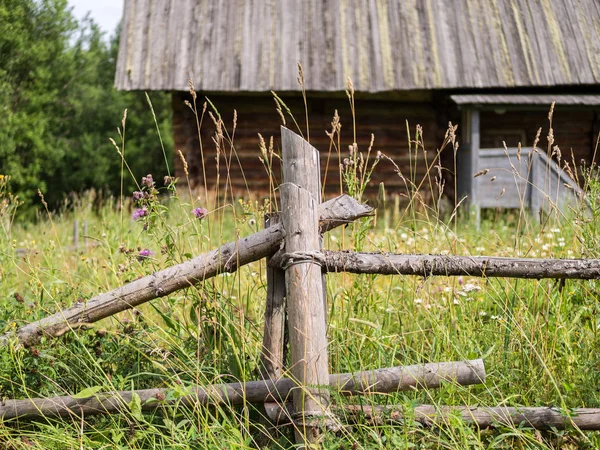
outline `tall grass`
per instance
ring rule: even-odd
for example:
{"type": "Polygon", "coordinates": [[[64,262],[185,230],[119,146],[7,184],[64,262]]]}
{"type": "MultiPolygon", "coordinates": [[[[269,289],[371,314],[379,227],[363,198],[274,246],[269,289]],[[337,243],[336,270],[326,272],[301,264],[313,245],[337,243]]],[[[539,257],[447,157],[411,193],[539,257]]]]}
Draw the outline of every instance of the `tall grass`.
{"type": "MultiPolygon", "coordinates": [[[[327,287],[330,372],[335,373],[425,362],[483,358],[489,375],[484,385],[465,387],[446,384],[439,389],[348,399],[332,393],[334,404],[400,405],[410,413],[403,423],[360,419],[350,428],[325,434],[323,446],[333,449],[380,448],[594,448],[600,446],[600,435],[576,430],[540,432],[521,426],[480,431],[452,416],[444,426],[427,428],[410,419],[411,406],[421,403],[437,405],[553,405],[565,411],[577,406],[599,407],[600,360],[598,284],[592,281],[516,281],[507,279],[387,277],[371,275],[329,274],[327,287]]],[[[4,302],[0,314],[0,331],[10,330],[137,278],[260,229],[264,213],[276,210],[276,182],[271,180],[271,195],[262,199],[235,199],[228,190],[184,190],[166,172],[140,181],[139,195],[120,202],[93,192],[71,199],[71,206],[60,213],[48,212],[35,223],[13,223],[18,200],[9,194],[7,178],[0,180],[0,290],[4,302]],[[87,246],[71,249],[72,221],[88,222],[87,246]]],[[[75,394],[86,389],[121,390],[167,386],[173,399],[186,394],[190,385],[258,379],[265,292],[265,265],[261,261],[101,322],[92,327],[26,348],[14,344],[0,350],[0,393],[5,399],[75,394]]],[[[411,194],[406,203],[392,202],[378,212],[378,222],[368,219],[325,236],[325,247],[336,250],[350,249],[376,252],[558,257],[597,257],[599,178],[594,167],[583,172],[593,215],[574,217],[570,227],[540,224],[523,212],[508,211],[485,216],[480,228],[455,212],[445,213],[439,205],[443,184],[438,167],[439,150],[428,166],[427,180],[415,179],[414,171],[402,176],[411,194]],[[422,185],[439,188],[435,195],[423,195],[422,185]]],[[[5,422],[0,429],[0,439],[6,448],[293,448],[292,426],[268,426],[259,407],[170,407],[143,414],[134,400],[121,415],[5,422]]],[[[338,119],[333,118],[330,151],[339,155],[343,189],[360,199],[377,162],[389,156],[378,154],[376,136],[367,149],[359,148],[354,138],[347,161],[342,159],[338,119]]],[[[193,108],[199,128],[207,114],[217,130],[212,142],[215,155],[226,155],[227,164],[235,164],[235,124],[225,125],[213,104],[197,108],[195,94],[193,108]]],[[[277,157],[273,145],[262,142],[262,158],[269,176],[277,157]]],[[[409,144],[415,157],[425,151],[418,126],[409,144]]],[[[456,149],[455,127],[451,127],[442,146],[456,149]]],[[[275,96],[279,110],[291,114],[281,99],[275,96]]],[[[347,94],[354,109],[352,85],[347,94]]],[[[203,175],[216,168],[205,166],[203,175]]]]}

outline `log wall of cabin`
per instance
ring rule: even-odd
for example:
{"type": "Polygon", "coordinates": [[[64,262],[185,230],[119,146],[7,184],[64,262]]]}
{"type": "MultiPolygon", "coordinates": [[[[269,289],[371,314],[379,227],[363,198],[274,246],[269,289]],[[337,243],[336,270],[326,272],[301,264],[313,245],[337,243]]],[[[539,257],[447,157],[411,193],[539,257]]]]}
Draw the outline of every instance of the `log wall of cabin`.
{"type": "MultiPolygon", "coordinates": [[[[393,161],[382,158],[374,171],[367,189],[367,196],[376,197],[380,181],[384,183],[388,197],[394,194],[409,195],[411,183],[419,189],[427,202],[432,195],[437,195],[434,181],[437,169],[427,176],[427,166],[433,166],[433,159],[444,138],[447,120],[430,98],[413,98],[407,99],[377,99],[357,98],[355,102],[356,116],[356,137],[359,151],[366,156],[371,138],[374,133],[374,143],[370,155],[371,164],[379,150],[393,161]],[[423,129],[422,145],[417,152],[409,152],[409,139],[414,141],[417,124],[423,129]],[[431,189],[430,180],[434,185],[431,189]],[[427,151],[425,156],[423,146],[427,151]]],[[[233,147],[227,143],[218,151],[214,141],[216,126],[208,114],[210,105],[202,118],[201,135],[207,187],[213,190],[218,182],[215,158],[219,152],[219,187],[221,194],[226,189],[235,195],[267,195],[270,187],[269,175],[260,160],[259,132],[267,142],[273,137],[275,153],[280,154],[280,127],[282,121],[271,95],[229,95],[209,94],[208,96],[219,112],[229,135],[233,135],[233,147]],[[237,112],[236,132],[233,133],[233,110],[237,112]]],[[[340,192],[339,164],[348,156],[348,149],[354,138],[352,113],[346,95],[310,96],[308,100],[310,131],[310,143],[320,151],[322,176],[326,181],[326,190],[330,197],[340,192]],[[337,152],[328,135],[335,110],[339,113],[341,125],[341,156],[337,152]]],[[[181,150],[187,162],[191,188],[204,187],[201,155],[195,115],[184,101],[193,101],[188,93],[173,93],[173,126],[175,151],[181,150]]],[[[303,135],[307,138],[303,98],[296,96],[280,96],[292,112],[303,135]]],[[[281,181],[279,160],[273,159],[274,187],[281,181]]],[[[176,176],[185,181],[183,165],[176,153],[176,176]]],[[[299,132],[289,115],[284,111],[287,126],[294,131],[299,132]]],[[[197,105],[200,116],[205,98],[198,93],[197,105]]]]}

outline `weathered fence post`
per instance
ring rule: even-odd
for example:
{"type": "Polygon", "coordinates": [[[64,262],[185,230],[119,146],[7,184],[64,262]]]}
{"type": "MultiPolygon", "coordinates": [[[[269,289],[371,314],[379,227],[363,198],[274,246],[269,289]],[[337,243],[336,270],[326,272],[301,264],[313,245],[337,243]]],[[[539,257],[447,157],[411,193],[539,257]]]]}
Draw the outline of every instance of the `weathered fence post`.
{"type": "MultiPolygon", "coordinates": [[[[309,259],[300,261],[295,261],[285,268],[291,362],[291,374],[301,386],[293,394],[294,411],[298,418],[299,432],[296,436],[298,443],[314,443],[320,440],[320,426],[324,417],[328,416],[329,400],[329,392],[326,387],[328,378],[328,358],[326,328],[326,312],[321,265],[309,259]]],[[[282,212],[282,220],[285,232],[285,252],[290,253],[300,251],[318,251],[320,247],[320,239],[317,208],[320,200],[320,167],[318,151],[301,138],[282,126],[282,147],[284,183],[280,188],[282,212]]]]}
{"type": "MultiPolygon", "coordinates": [[[[271,257],[267,257],[267,269],[266,273],[267,285],[265,319],[261,360],[261,373],[264,379],[268,379],[275,380],[281,377],[284,363],[284,357],[285,351],[284,347],[285,321],[285,297],[286,293],[285,282],[285,272],[279,267],[273,267],[269,264],[271,257]]],[[[280,217],[278,213],[270,214],[265,217],[265,229],[280,222],[280,217]]]]}
{"type": "MultiPolygon", "coordinates": [[[[270,265],[271,255],[266,258],[267,263],[266,274],[267,284],[266,303],[261,358],[261,377],[266,380],[278,381],[282,376],[286,355],[285,335],[286,324],[286,306],[285,301],[286,291],[284,270],[280,267],[274,267],[270,265]]],[[[276,423],[282,410],[280,403],[269,399],[264,404],[264,411],[268,420],[276,423]]],[[[265,229],[280,223],[281,219],[279,213],[265,214],[265,229]]]]}
{"type": "MultiPolygon", "coordinates": [[[[317,204],[321,204],[322,200],[321,172],[320,167],[320,158],[319,151],[300,136],[288,129],[282,126],[281,128],[282,138],[283,172],[283,180],[297,185],[308,191],[315,199],[317,204]],[[291,163],[286,164],[286,157],[291,163]]],[[[326,276],[322,273],[323,296],[324,308],[327,313],[326,294],[326,276]]],[[[323,246],[323,238],[319,232],[319,245],[318,250],[321,250],[323,246]]],[[[326,314],[323,318],[326,324],[326,314]]]]}
{"type": "Polygon", "coordinates": [[[77,219],[74,221],[73,230],[73,246],[75,250],[77,250],[79,245],[79,223],[77,219]]]}
{"type": "Polygon", "coordinates": [[[86,251],[88,248],[88,238],[87,240],[88,232],[88,223],[87,219],[84,219],[83,224],[83,234],[84,244],[86,251]]]}

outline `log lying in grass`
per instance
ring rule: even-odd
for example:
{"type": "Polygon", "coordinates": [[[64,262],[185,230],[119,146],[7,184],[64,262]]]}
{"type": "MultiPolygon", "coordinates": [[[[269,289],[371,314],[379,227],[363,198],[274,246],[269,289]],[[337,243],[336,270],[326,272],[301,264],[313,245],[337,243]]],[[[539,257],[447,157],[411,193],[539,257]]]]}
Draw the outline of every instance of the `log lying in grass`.
{"type": "MultiPolygon", "coordinates": [[[[195,404],[234,405],[246,403],[263,403],[267,401],[276,401],[283,404],[297,385],[293,380],[284,378],[276,381],[266,380],[238,383],[220,384],[201,387],[191,387],[188,395],[174,399],[170,398],[171,389],[153,389],[99,393],[87,398],[76,398],[65,396],[44,399],[4,400],[0,406],[0,418],[4,419],[76,416],[116,413],[129,410],[129,405],[135,395],[139,397],[142,410],[149,411],[168,405],[179,405],[190,406],[195,404]]],[[[369,393],[386,393],[423,388],[437,388],[444,382],[452,382],[462,385],[478,384],[485,382],[485,368],[482,360],[423,364],[344,374],[329,375],[330,388],[340,392],[344,395],[360,395],[369,393]]]]}
{"type": "Polygon", "coordinates": [[[520,426],[544,430],[553,428],[560,429],[576,427],[582,430],[600,430],[600,408],[576,408],[565,412],[549,407],[485,407],[463,406],[442,406],[422,405],[407,410],[401,407],[391,406],[373,406],[353,405],[344,407],[340,412],[361,415],[372,421],[379,422],[391,421],[392,422],[403,421],[405,416],[426,426],[448,424],[451,416],[459,417],[467,423],[472,424],[480,428],[503,426],[515,427],[520,426]]]}
{"type": "Polygon", "coordinates": [[[384,254],[349,252],[325,251],[323,252],[295,252],[291,254],[277,254],[271,259],[270,264],[284,266],[292,261],[314,260],[320,263],[326,272],[344,272],[389,275],[452,276],[497,277],[505,277],[535,279],[549,278],[560,279],[600,279],[600,259],[546,259],[475,256],[423,255],[384,254]]]}
{"type": "MultiPolygon", "coordinates": [[[[16,336],[20,342],[26,344],[34,342],[42,335],[49,336],[58,336],[84,324],[89,324],[157,298],[194,285],[220,273],[234,271],[239,267],[267,256],[277,250],[286,233],[281,223],[234,242],[227,243],[216,249],[185,262],[147,276],[106,293],[101,294],[83,303],[78,303],[73,306],[39,321],[21,327],[14,332],[8,333],[0,337],[0,345],[6,345],[9,339],[16,336]]],[[[373,209],[358,202],[349,196],[343,195],[319,205],[320,224],[322,232],[371,214],[373,209]]]]}

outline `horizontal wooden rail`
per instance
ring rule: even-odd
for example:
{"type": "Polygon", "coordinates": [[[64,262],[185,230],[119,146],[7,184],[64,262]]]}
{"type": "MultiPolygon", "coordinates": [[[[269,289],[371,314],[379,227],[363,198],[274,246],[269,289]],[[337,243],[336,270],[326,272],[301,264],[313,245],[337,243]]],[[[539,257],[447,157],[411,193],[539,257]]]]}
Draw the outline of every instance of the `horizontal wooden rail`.
{"type": "MultiPolygon", "coordinates": [[[[74,329],[97,321],[154,299],[194,285],[224,272],[232,272],[241,266],[268,256],[278,249],[285,233],[282,223],[274,226],[233,242],[228,243],[216,249],[185,262],[144,277],[106,293],[101,294],[85,302],[77,303],[73,306],[41,320],[21,327],[14,331],[0,336],[0,345],[6,345],[10,339],[15,337],[22,343],[33,343],[41,336],[58,336],[74,329]]],[[[327,231],[333,228],[371,214],[373,209],[356,201],[351,197],[344,195],[318,205],[321,231],[327,231]]]]}
{"type": "Polygon", "coordinates": [[[556,408],[548,407],[508,407],[444,406],[422,405],[407,409],[400,406],[374,406],[353,405],[343,407],[339,412],[341,417],[344,413],[362,416],[374,422],[396,422],[403,421],[405,417],[427,426],[448,424],[451,416],[459,417],[464,421],[480,428],[503,426],[515,427],[521,426],[539,429],[562,429],[574,427],[584,430],[600,430],[600,408],[575,408],[564,412],[556,408]]]}
{"type": "Polygon", "coordinates": [[[325,251],[323,252],[300,252],[276,254],[268,264],[275,266],[285,266],[291,263],[306,260],[311,260],[320,263],[324,272],[342,272],[389,275],[448,276],[503,277],[534,279],[550,278],[557,279],[600,279],[600,259],[544,259],[477,256],[419,255],[325,251]]]}
{"type": "MultiPolygon", "coordinates": [[[[232,405],[247,403],[262,403],[266,401],[276,401],[284,404],[298,384],[291,379],[283,378],[276,381],[268,380],[189,387],[189,394],[175,399],[169,396],[172,390],[167,388],[131,391],[101,392],[87,398],[75,398],[71,396],[17,400],[4,400],[0,405],[0,415],[1,419],[75,416],[118,413],[129,410],[129,405],[136,394],[139,398],[142,410],[149,411],[165,406],[183,405],[188,406],[197,404],[232,405]]],[[[344,395],[357,395],[379,393],[388,393],[423,388],[439,388],[443,382],[451,382],[463,385],[483,384],[486,375],[483,360],[420,364],[410,366],[387,368],[360,372],[329,375],[330,388],[344,395]]]]}

